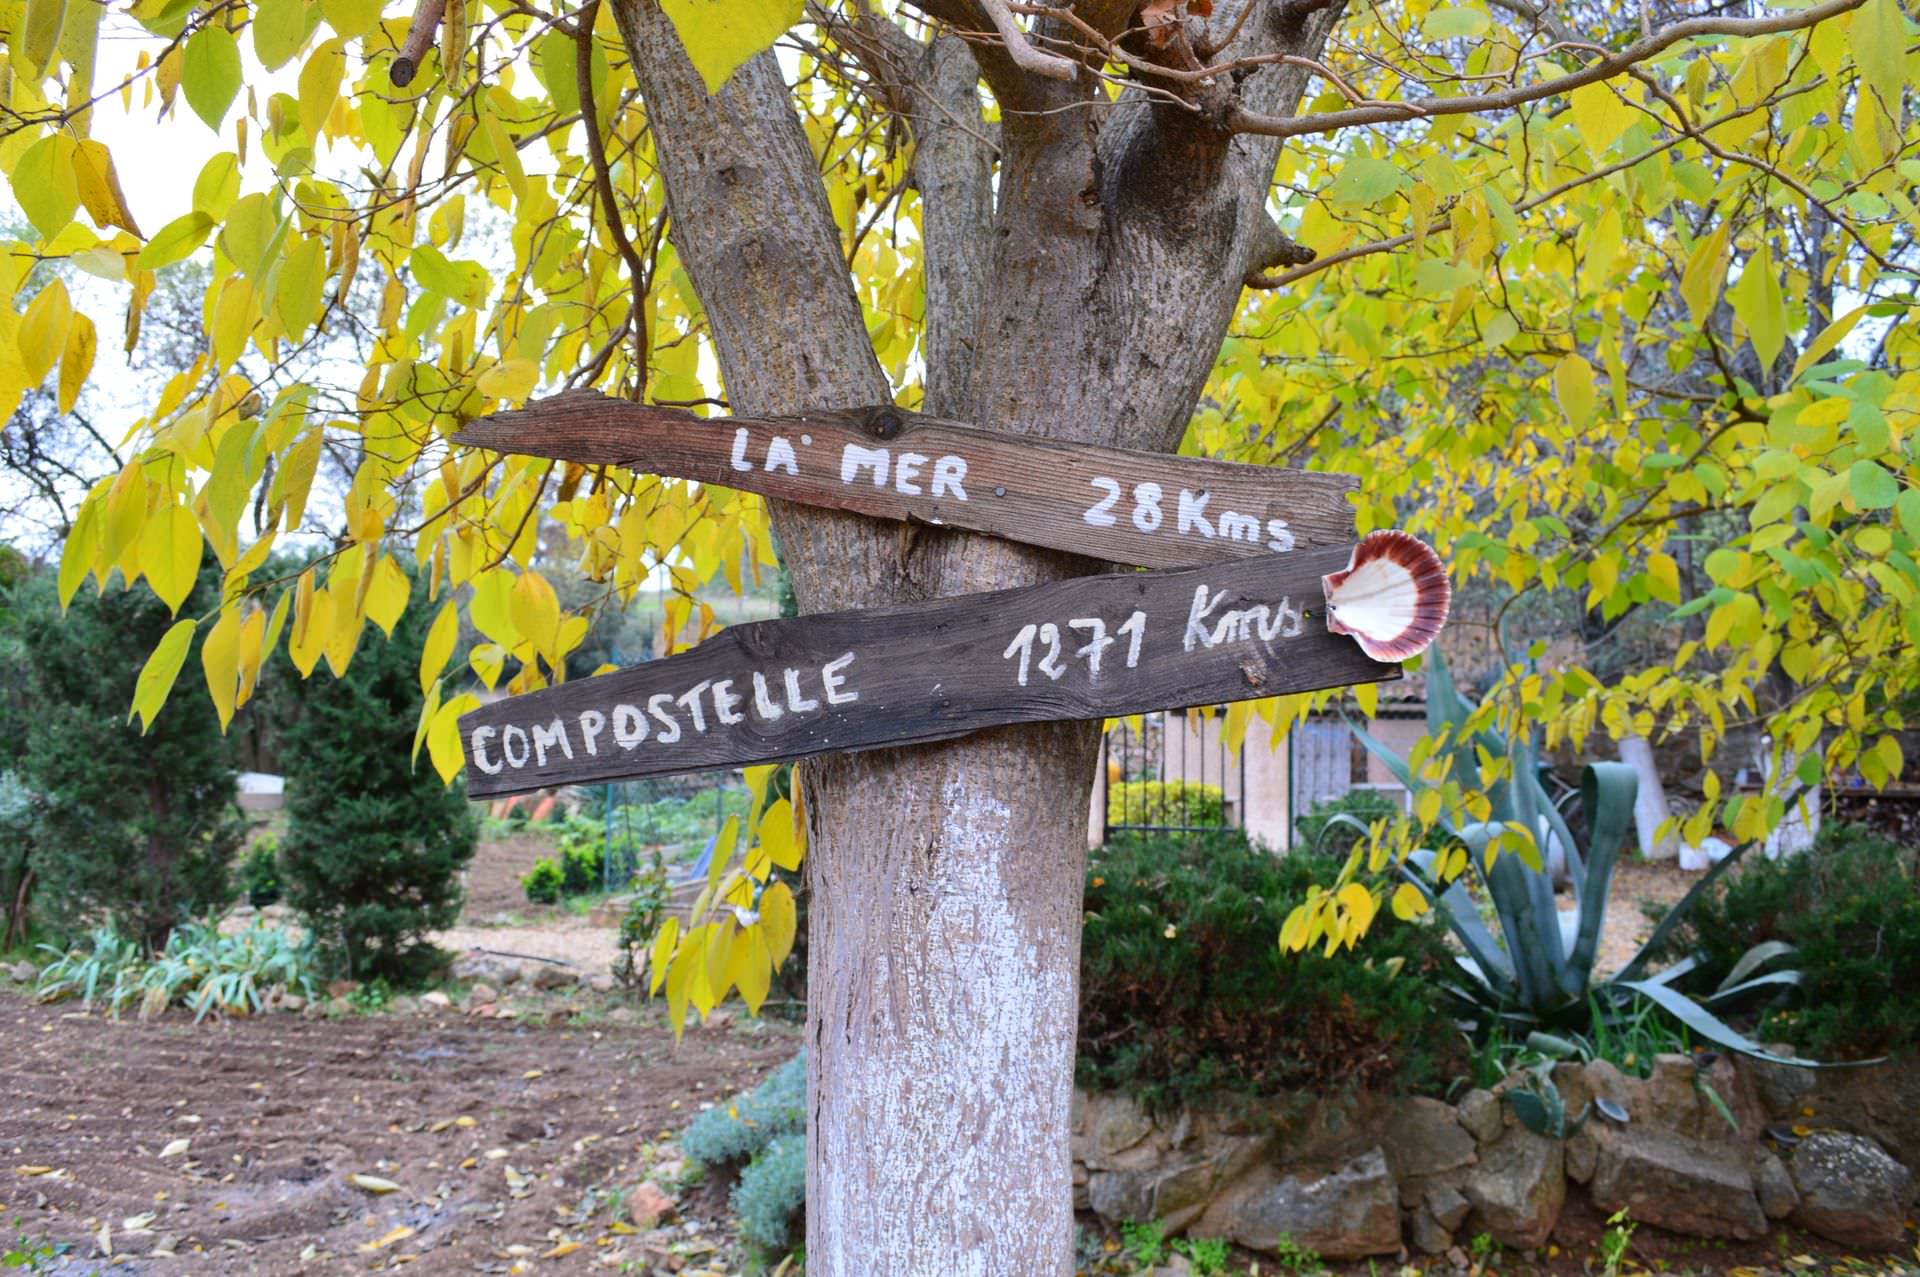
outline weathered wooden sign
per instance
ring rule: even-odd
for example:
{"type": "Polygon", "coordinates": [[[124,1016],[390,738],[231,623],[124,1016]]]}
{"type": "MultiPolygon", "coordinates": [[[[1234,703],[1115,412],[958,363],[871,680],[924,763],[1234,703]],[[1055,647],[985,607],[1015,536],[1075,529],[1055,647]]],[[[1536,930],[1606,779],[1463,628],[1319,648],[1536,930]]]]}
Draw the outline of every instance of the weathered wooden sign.
{"type": "Polygon", "coordinates": [[[997,725],[1113,716],[1179,705],[1202,705],[1398,678],[1400,666],[1373,661],[1351,639],[1327,632],[1321,576],[1348,567],[1349,546],[1184,570],[1125,573],[992,593],[950,597],[906,608],[846,612],[734,626],[684,654],[487,705],[460,719],[470,795],[478,798],[554,786],[785,760],[813,754],[940,740],[997,725]]]}
{"type": "Polygon", "coordinates": [[[742,489],[773,497],[874,516],[958,528],[1138,566],[1177,567],[1351,544],[1355,525],[1347,494],[1358,485],[1352,477],[1076,444],[998,433],[888,407],[763,418],[708,418],[577,389],[472,423],[455,437],[460,443],[593,465],[604,464],[742,489]]]}

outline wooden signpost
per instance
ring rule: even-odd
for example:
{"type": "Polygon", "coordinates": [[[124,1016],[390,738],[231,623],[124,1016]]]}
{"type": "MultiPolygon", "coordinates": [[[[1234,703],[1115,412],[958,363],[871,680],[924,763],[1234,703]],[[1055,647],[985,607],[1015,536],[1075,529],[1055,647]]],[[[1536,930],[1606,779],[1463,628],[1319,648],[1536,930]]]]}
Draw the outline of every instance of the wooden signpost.
{"type": "Polygon", "coordinates": [[[1176,567],[1350,545],[1355,517],[1347,496],[1358,484],[1352,477],[1061,442],[989,431],[889,407],[766,418],[700,418],[680,410],[642,405],[581,389],[471,423],[455,439],[474,446],[595,465],[610,465],[746,490],[777,498],[885,518],[958,528],[1137,566],[1176,567]]]}
{"type": "Polygon", "coordinates": [[[785,760],[815,754],[948,739],[994,725],[1115,716],[1179,705],[1209,704],[1398,678],[1401,668],[1369,659],[1352,639],[1326,631],[1321,576],[1347,566],[1349,549],[1343,546],[1183,570],[1105,575],[1001,592],[953,597],[907,608],[847,612],[734,626],[681,655],[490,704],[460,719],[471,797],[501,795],[554,786],[785,760]]]}

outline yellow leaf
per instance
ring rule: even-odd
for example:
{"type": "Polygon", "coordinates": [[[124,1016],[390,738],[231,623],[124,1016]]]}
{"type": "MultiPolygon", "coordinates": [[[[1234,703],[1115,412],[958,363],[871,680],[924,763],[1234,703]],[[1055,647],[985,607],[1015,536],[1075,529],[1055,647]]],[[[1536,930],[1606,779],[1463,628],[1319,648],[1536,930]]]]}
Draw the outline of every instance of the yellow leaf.
{"type": "Polygon", "coordinates": [[[523,403],[538,381],[540,365],[533,359],[515,358],[496,364],[480,376],[477,385],[482,396],[523,403]]]}
{"type": "Polygon", "coordinates": [[[528,571],[520,574],[514,581],[508,600],[508,610],[514,629],[552,664],[557,642],[560,617],[559,601],[553,588],[539,573],[528,571]]]}
{"type": "Polygon", "coordinates": [[[436,713],[428,735],[429,752],[437,772],[445,783],[451,783],[465,765],[459,732],[458,718],[479,706],[479,700],[470,694],[463,694],[443,705],[436,713]]]}
{"type": "Polygon", "coordinates": [[[1718,299],[1728,266],[1728,248],[1730,224],[1724,220],[1713,232],[1699,241],[1689,258],[1682,276],[1681,292],[1689,307],[1691,317],[1695,325],[1704,324],[1718,299]]]}
{"type": "Polygon", "coordinates": [[[443,605],[431,625],[422,650],[419,672],[423,694],[436,683],[451,656],[458,640],[459,624],[457,608],[450,602],[443,605]]]}
{"type": "Polygon", "coordinates": [[[761,894],[759,909],[761,921],[765,928],[767,948],[773,965],[776,969],[782,965],[791,951],[797,930],[797,914],[795,902],[790,888],[783,882],[776,880],[768,885],[761,894]]]}
{"type": "Polygon", "coordinates": [[[1412,884],[1403,882],[1396,890],[1392,898],[1391,907],[1395,916],[1403,921],[1410,921],[1429,911],[1430,906],[1424,894],[1412,884]]]}
{"type": "Polygon", "coordinates": [[[1596,394],[1592,366],[1582,357],[1576,354],[1563,357],[1556,365],[1554,375],[1555,395],[1569,424],[1575,431],[1585,428],[1592,419],[1596,404],[1596,394]]]}
{"type": "Polygon", "coordinates": [[[211,332],[215,370],[220,371],[230,367],[240,354],[256,317],[255,290],[247,280],[236,274],[228,276],[221,284],[214,307],[211,332]]]}
{"type": "Polygon", "coordinates": [[[63,413],[71,412],[94,363],[97,341],[96,329],[92,320],[83,313],[76,313],[72,318],[61,363],[58,396],[59,410],[63,413]]]}
{"type": "Polygon", "coordinates": [[[1286,952],[1298,952],[1304,949],[1308,939],[1308,928],[1309,910],[1307,905],[1303,904],[1295,907],[1290,913],[1283,925],[1279,937],[1279,947],[1286,952]]]}
{"type": "Polygon", "coordinates": [[[79,199],[96,225],[101,228],[117,227],[139,237],[141,233],[126,203],[111,154],[105,145],[93,139],[82,139],[75,144],[74,167],[79,199]]]}
{"type": "Polygon", "coordinates": [[[415,1235],[416,1229],[405,1225],[397,1225],[378,1239],[361,1245],[358,1249],[364,1253],[373,1253],[415,1235]]]}
{"type": "Polygon", "coordinates": [[[22,368],[30,385],[38,385],[65,352],[73,310],[65,283],[57,277],[48,282],[33,299],[20,320],[16,340],[22,368]]]}
{"type": "Polygon", "coordinates": [[[1593,158],[1598,161],[1634,120],[1636,113],[1632,107],[1618,97],[1608,81],[1600,81],[1580,86],[1572,91],[1569,96],[1574,123],[1593,158]]]}
{"type": "Polygon", "coordinates": [[[102,526],[102,502],[90,495],[84,502],[63,547],[57,582],[58,595],[63,611],[69,605],[74,594],[91,569],[100,541],[102,526]]]}
{"type": "Polygon", "coordinates": [[[730,965],[730,978],[737,987],[750,1013],[758,1014],[770,990],[772,967],[765,928],[756,925],[743,928],[733,944],[730,965]]]}
{"type": "Polygon", "coordinates": [[[781,798],[768,806],[760,821],[760,845],[774,864],[789,871],[798,870],[803,856],[803,850],[796,835],[793,809],[788,800],[781,798]]]}
{"type": "Polygon", "coordinates": [[[148,658],[138,676],[129,721],[137,714],[142,718],[142,735],[148,731],[167,698],[187,655],[195,626],[193,620],[182,620],[171,626],[148,658]]]}
{"type": "Polygon", "coordinates": [[[376,565],[367,591],[366,604],[367,614],[390,639],[393,628],[405,610],[411,590],[411,581],[391,555],[383,555],[376,565]]]}
{"type": "Polygon", "coordinates": [[[401,1187],[398,1183],[381,1177],[358,1173],[351,1173],[345,1177],[350,1185],[376,1195],[384,1195],[399,1191],[401,1187]]]}
{"type": "Polygon", "coordinates": [[[1350,883],[1340,889],[1336,898],[1353,920],[1349,933],[1349,946],[1369,929],[1377,907],[1371,892],[1361,883],[1350,883]]]}
{"type": "Polygon", "coordinates": [[[680,928],[680,919],[669,916],[661,925],[651,945],[649,965],[650,977],[649,996],[656,995],[667,978],[670,963],[676,951],[680,928]]]}
{"type": "Polygon", "coordinates": [[[1649,554],[1647,565],[1649,592],[1655,599],[1674,605],[1681,603],[1678,563],[1669,555],[1656,551],[1649,554]]]}
{"type": "Polygon", "coordinates": [[[149,518],[140,536],[141,566],[153,591],[175,613],[193,590],[203,555],[203,539],[196,520],[188,509],[176,503],[170,503],[149,518]]]}
{"type": "Polygon", "coordinates": [[[237,607],[225,607],[202,647],[201,659],[207,685],[218,714],[223,732],[231,721],[235,708],[238,673],[241,616],[237,607]]]}
{"type": "Polygon", "coordinates": [[[671,20],[691,62],[699,72],[710,94],[716,93],[735,71],[757,54],[771,47],[775,40],[802,17],[805,0],[662,0],[661,8],[671,20]]]}
{"type": "Polygon", "coordinates": [[[28,0],[18,49],[23,56],[26,64],[22,69],[36,79],[51,71],[55,48],[64,25],[68,0],[28,0]]]}

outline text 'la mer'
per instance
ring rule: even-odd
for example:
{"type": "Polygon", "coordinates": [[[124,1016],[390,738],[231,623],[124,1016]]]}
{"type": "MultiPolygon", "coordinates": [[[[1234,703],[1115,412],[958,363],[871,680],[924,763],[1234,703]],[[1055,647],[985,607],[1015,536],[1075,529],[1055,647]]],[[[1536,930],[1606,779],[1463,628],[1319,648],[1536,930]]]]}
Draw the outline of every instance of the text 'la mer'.
{"type": "MultiPolygon", "coordinates": [[[[962,502],[968,500],[963,484],[968,469],[965,459],[952,454],[935,458],[906,450],[895,455],[889,448],[871,448],[848,442],[842,450],[839,468],[840,483],[848,485],[865,476],[877,487],[891,486],[899,493],[910,496],[929,495],[936,499],[947,496],[962,502]]],[[[744,427],[736,429],[730,460],[731,468],[738,472],[782,472],[799,477],[799,456],[789,436],[773,435],[757,468],[748,454],[750,431],[744,427]]],[[[800,435],[802,448],[812,445],[812,435],[800,435]]]]}
{"type": "Polygon", "coordinates": [[[546,724],[476,727],[469,738],[471,760],[481,772],[497,776],[504,768],[547,767],[550,758],[599,757],[603,746],[629,752],[651,739],[658,745],[670,745],[708,732],[711,727],[729,727],[754,719],[766,723],[819,711],[823,705],[843,705],[859,700],[859,690],[848,687],[847,670],[856,657],[849,651],[810,674],[792,666],[775,675],[753,670],[748,679],[705,679],[680,692],[664,691],[632,703],[614,703],[609,710],[591,708],[555,717],[546,724]]]}

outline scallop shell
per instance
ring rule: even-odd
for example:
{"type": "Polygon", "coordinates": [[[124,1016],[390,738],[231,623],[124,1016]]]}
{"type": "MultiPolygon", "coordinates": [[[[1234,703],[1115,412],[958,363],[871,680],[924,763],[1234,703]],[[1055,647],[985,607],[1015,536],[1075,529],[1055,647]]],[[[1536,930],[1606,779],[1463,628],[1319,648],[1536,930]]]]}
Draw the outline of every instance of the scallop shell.
{"type": "Polygon", "coordinates": [[[1399,662],[1424,651],[1444,625],[1449,612],[1451,592],[1443,563],[1433,549],[1412,536],[1398,531],[1376,531],[1363,538],[1352,552],[1347,569],[1322,576],[1329,632],[1352,635],[1368,655],[1378,661],[1399,662]]]}

